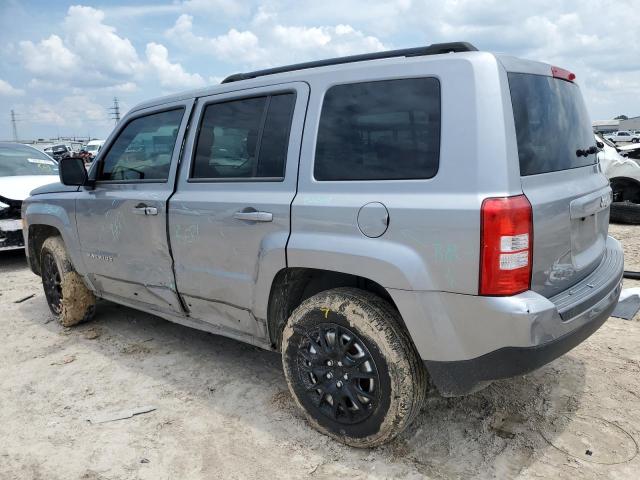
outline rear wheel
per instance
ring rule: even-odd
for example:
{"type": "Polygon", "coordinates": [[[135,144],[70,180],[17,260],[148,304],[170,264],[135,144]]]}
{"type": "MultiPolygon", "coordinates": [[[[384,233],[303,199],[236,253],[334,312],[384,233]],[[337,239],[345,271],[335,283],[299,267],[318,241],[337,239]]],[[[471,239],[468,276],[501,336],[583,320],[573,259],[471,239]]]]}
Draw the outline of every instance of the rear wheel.
{"type": "Polygon", "coordinates": [[[58,237],[49,237],[44,241],[41,251],[41,275],[45,296],[50,310],[58,319],[63,326],[71,326],[91,318],[94,312],[96,300],[94,295],[86,286],[80,275],[75,271],[67,255],[62,239],[58,237]]]}
{"type": "Polygon", "coordinates": [[[403,327],[397,311],[381,298],[364,291],[348,288],[339,288],[320,293],[304,301],[292,314],[283,332],[282,349],[283,366],[290,391],[311,424],[319,431],[349,445],[359,447],[372,447],[389,441],[406,428],[420,411],[427,389],[426,371],[412,343],[403,327]]]}

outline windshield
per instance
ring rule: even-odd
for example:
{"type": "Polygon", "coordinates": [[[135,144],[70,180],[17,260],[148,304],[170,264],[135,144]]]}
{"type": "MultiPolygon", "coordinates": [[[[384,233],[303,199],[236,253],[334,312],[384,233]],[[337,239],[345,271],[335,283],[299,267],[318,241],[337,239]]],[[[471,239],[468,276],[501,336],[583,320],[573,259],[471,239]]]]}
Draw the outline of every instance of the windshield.
{"type": "Polygon", "coordinates": [[[58,175],[58,166],[56,162],[43,153],[35,149],[29,147],[17,145],[0,145],[0,177],[28,175],[58,175]]]}
{"type": "Polygon", "coordinates": [[[85,150],[89,152],[93,152],[98,150],[99,149],[99,145],[95,144],[90,144],[85,146],[85,150]]]}
{"type": "Polygon", "coordinates": [[[524,176],[576,168],[596,163],[596,154],[577,155],[577,150],[586,150],[595,144],[589,116],[577,85],[571,82],[546,76],[520,73],[508,73],[517,139],[521,175],[524,176]]]}

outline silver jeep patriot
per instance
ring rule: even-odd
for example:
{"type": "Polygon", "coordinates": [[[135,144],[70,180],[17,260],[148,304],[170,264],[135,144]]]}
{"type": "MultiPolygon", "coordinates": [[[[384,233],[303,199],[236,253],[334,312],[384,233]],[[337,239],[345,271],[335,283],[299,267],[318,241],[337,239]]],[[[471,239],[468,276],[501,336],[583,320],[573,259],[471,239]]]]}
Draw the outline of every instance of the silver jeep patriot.
{"type": "Polygon", "coordinates": [[[23,203],[24,235],[31,270],[41,276],[49,307],[65,326],[90,318],[98,297],[161,316],[172,321],[280,352],[290,392],[314,428],[349,445],[367,447],[384,443],[405,429],[421,409],[430,382],[445,396],[466,395],[497,379],[523,374],[546,364],[582,342],[604,323],[619,299],[624,257],[619,243],[607,235],[612,190],[600,169],[589,117],[573,73],[545,64],[480,51],[462,42],[332,59],[233,75],[213,87],[152,100],[134,107],[115,129],[87,173],[77,157],[60,160],[61,183],[40,187],[23,203]]]}

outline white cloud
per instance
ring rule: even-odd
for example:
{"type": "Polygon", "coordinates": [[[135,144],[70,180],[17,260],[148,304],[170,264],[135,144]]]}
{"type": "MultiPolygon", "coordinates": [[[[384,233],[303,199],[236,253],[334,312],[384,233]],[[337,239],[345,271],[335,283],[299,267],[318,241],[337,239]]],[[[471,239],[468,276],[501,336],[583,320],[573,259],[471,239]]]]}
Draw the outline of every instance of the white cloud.
{"type": "Polygon", "coordinates": [[[0,78],[0,96],[18,96],[24,94],[24,90],[13,87],[10,83],[0,78]]]}
{"type": "Polygon", "coordinates": [[[128,82],[140,74],[144,66],[140,60],[135,49],[129,40],[118,35],[115,28],[103,23],[105,13],[94,8],[82,6],[70,6],[62,26],[64,37],[54,34],[36,43],[29,41],[19,42],[25,69],[35,75],[36,79],[45,82],[56,83],[63,86],[70,85],[101,87],[128,82]]]}
{"type": "Polygon", "coordinates": [[[169,38],[195,52],[202,54],[209,54],[221,60],[236,64],[257,67],[262,67],[292,62],[384,50],[385,46],[378,38],[365,34],[349,25],[340,24],[333,26],[308,27],[304,26],[286,25],[278,23],[276,14],[270,13],[264,9],[260,9],[252,22],[255,31],[247,30],[242,31],[232,28],[226,34],[210,37],[194,34],[193,16],[186,14],[181,15],[166,33],[169,38]]]}
{"type": "Polygon", "coordinates": [[[323,54],[340,56],[379,51],[386,49],[380,39],[365,34],[348,25],[340,24],[332,27],[305,27],[274,25],[272,34],[279,46],[295,51],[304,52],[305,56],[323,54]]]}
{"type": "Polygon", "coordinates": [[[51,36],[35,44],[30,41],[21,41],[20,46],[26,70],[37,75],[50,75],[55,76],[61,73],[66,75],[77,68],[79,63],[79,58],[70,50],[64,45],[63,41],[58,35],[52,34],[51,36]]]}
{"type": "Polygon", "coordinates": [[[239,31],[232,27],[227,33],[214,37],[197,36],[193,31],[193,16],[184,13],[176,21],[173,27],[166,31],[166,35],[170,38],[183,45],[193,52],[213,55],[222,60],[233,62],[238,59],[251,64],[259,63],[266,53],[259,46],[257,36],[249,31],[239,31]]]}
{"type": "Polygon", "coordinates": [[[230,15],[237,15],[248,14],[250,11],[250,6],[248,2],[235,0],[184,0],[180,5],[189,11],[202,12],[218,15],[222,13],[230,15]]]}
{"type": "Polygon", "coordinates": [[[104,12],[90,7],[76,5],[69,8],[63,27],[67,34],[66,39],[70,49],[82,58],[84,65],[98,70],[106,76],[116,76],[129,77],[135,74],[141,66],[136,50],[128,39],[120,36],[116,33],[116,28],[103,23],[104,17],[104,12]]]}
{"type": "Polygon", "coordinates": [[[25,69],[36,77],[29,82],[30,87],[51,90],[70,89],[76,93],[82,93],[90,90],[96,93],[129,93],[137,90],[139,82],[152,82],[156,79],[162,87],[174,90],[202,86],[206,83],[203,77],[197,73],[192,74],[185,71],[180,63],[170,63],[167,48],[155,42],[149,42],[146,47],[144,59],[140,57],[129,39],[118,34],[116,28],[104,23],[105,15],[103,11],[90,7],[76,5],[69,8],[62,24],[63,37],[54,34],[40,42],[22,41],[20,46],[25,69]]]}
{"type": "Polygon", "coordinates": [[[170,63],[168,56],[168,50],[163,45],[151,42],[146,47],[146,55],[149,66],[157,75],[162,86],[169,89],[177,89],[194,88],[204,86],[206,83],[202,76],[198,74],[188,74],[179,63],[170,63]]]}
{"type": "Polygon", "coordinates": [[[48,101],[41,98],[36,98],[32,103],[17,106],[19,112],[29,112],[29,124],[63,127],[77,130],[100,127],[107,127],[113,123],[109,117],[109,113],[106,107],[97,103],[91,98],[85,95],[69,95],[54,101],[48,101]]]}

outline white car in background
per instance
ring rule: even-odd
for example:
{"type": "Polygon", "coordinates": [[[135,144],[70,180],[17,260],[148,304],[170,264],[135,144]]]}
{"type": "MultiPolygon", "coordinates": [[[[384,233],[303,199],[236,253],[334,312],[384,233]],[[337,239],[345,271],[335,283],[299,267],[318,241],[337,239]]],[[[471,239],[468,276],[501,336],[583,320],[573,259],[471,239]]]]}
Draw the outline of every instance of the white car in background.
{"type": "Polygon", "coordinates": [[[24,248],[24,243],[21,218],[21,211],[22,201],[28,197],[31,191],[39,187],[59,181],[58,168],[58,163],[46,154],[30,146],[17,143],[0,142],[0,251],[24,248]]]}
{"type": "Polygon", "coordinates": [[[83,148],[84,150],[91,154],[92,159],[95,158],[98,153],[104,144],[104,140],[90,140],[83,148]]]}
{"type": "Polygon", "coordinates": [[[603,172],[609,178],[613,194],[613,201],[610,212],[611,221],[621,223],[640,224],[640,165],[633,160],[626,158],[619,154],[615,145],[605,138],[595,134],[596,143],[599,149],[598,160],[603,172]]]}
{"type": "Polygon", "coordinates": [[[640,140],[640,135],[632,132],[631,131],[621,130],[605,136],[604,138],[611,141],[615,143],[620,142],[627,142],[638,143],[640,140]]]}

